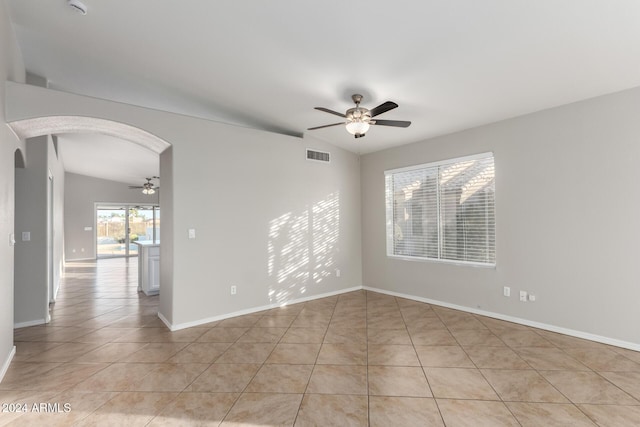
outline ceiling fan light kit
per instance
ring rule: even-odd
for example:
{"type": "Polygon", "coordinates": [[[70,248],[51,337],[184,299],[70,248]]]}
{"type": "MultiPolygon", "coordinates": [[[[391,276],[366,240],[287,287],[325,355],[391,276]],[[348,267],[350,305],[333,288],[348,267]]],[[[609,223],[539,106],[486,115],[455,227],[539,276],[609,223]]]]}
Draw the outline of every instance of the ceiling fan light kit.
{"type": "Polygon", "coordinates": [[[345,114],[340,113],[323,107],[315,107],[315,109],[345,118],[347,121],[310,128],[307,130],[312,130],[341,125],[345,125],[346,130],[356,138],[364,137],[371,125],[378,125],[398,127],[407,127],[412,123],[408,121],[386,120],[374,120],[371,118],[398,107],[398,104],[388,101],[370,110],[360,106],[363,96],[359,94],[353,94],[352,99],[356,106],[347,110],[345,114]]]}
{"type": "Polygon", "coordinates": [[[129,186],[129,189],[142,189],[142,193],[146,195],[151,195],[156,193],[156,190],[159,190],[160,187],[155,187],[153,183],[150,181],[153,179],[159,179],[158,175],[150,178],[144,178],[148,181],[141,186],[129,186]]]}
{"type": "Polygon", "coordinates": [[[370,126],[370,122],[360,119],[356,119],[346,123],[346,130],[356,138],[362,137],[369,130],[370,126]]]}

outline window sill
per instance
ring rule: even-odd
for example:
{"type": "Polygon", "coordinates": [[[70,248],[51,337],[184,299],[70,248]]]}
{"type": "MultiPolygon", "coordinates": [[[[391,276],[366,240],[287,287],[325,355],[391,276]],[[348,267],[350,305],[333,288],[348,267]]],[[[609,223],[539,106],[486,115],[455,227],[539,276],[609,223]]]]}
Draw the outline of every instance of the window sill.
{"type": "Polygon", "coordinates": [[[496,264],[494,263],[492,264],[466,261],[452,260],[440,259],[426,258],[406,256],[396,255],[392,255],[386,254],[389,259],[408,261],[419,262],[433,263],[454,265],[471,267],[492,269],[496,269],[496,264]]]}

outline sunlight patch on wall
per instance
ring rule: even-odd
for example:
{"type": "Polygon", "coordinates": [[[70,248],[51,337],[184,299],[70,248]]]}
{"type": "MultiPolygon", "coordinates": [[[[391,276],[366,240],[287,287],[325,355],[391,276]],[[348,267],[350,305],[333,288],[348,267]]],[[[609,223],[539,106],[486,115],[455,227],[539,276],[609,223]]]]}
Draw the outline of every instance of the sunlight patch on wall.
{"type": "Polygon", "coordinates": [[[270,280],[268,297],[271,303],[284,304],[288,301],[302,296],[333,273],[334,257],[338,250],[339,232],[339,193],[335,192],[299,212],[289,212],[270,221],[269,226],[268,253],[268,273],[270,280]]]}

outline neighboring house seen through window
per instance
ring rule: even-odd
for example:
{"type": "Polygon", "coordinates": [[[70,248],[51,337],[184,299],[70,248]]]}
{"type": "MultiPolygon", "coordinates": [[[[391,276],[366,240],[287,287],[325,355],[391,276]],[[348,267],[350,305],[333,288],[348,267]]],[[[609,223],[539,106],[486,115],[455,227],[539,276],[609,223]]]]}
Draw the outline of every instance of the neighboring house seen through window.
{"type": "Polygon", "coordinates": [[[437,260],[493,266],[496,262],[495,247],[495,182],[493,153],[479,155],[385,171],[387,224],[387,254],[392,257],[437,260]]]}

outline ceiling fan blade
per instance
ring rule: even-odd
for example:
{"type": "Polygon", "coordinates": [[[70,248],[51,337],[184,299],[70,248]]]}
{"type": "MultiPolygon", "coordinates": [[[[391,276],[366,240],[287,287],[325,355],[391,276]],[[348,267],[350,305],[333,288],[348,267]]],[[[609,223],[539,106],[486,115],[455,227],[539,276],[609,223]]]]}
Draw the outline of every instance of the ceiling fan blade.
{"type": "Polygon", "coordinates": [[[315,107],[315,109],[321,111],[336,115],[342,117],[346,118],[346,115],[342,113],[337,112],[323,107],[315,107]]]}
{"type": "Polygon", "coordinates": [[[341,122],[337,123],[326,125],[309,128],[306,130],[314,130],[329,127],[341,125],[344,125],[344,122],[341,122]]]}
{"type": "Polygon", "coordinates": [[[370,110],[371,117],[373,117],[391,110],[396,108],[399,106],[395,102],[389,101],[386,102],[370,110]]]}
{"type": "Polygon", "coordinates": [[[132,189],[141,189],[145,187],[141,186],[130,186],[127,188],[132,189]]]}
{"type": "Polygon", "coordinates": [[[402,127],[405,128],[410,126],[411,122],[409,121],[387,120],[374,120],[371,124],[386,126],[402,127]]]}

